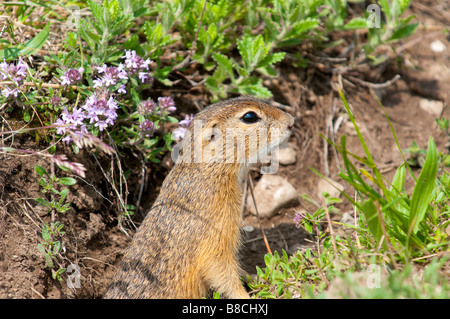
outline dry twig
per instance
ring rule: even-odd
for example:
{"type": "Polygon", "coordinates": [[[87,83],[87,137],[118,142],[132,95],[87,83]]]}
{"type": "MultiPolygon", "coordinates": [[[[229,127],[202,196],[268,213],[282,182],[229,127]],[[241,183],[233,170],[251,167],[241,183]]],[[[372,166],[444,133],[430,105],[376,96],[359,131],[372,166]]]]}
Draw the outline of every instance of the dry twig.
{"type": "Polygon", "coordinates": [[[268,241],[263,228],[262,225],[257,207],[257,206],[253,191],[253,182],[251,177],[249,173],[248,178],[249,184],[252,198],[254,203],[256,214],[258,221],[263,237],[266,247],[267,250],[269,254],[272,254],[268,241]]]}

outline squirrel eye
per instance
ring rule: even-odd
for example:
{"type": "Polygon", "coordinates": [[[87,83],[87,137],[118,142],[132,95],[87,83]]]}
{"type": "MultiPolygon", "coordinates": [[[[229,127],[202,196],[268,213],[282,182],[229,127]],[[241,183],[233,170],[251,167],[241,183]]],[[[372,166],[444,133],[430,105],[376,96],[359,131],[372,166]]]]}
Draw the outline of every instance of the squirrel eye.
{"type": "Polygon", "coordinates": [[[258,121],[259,119],[259,118],[256,113],[252,112],[249,112],[245,114],[240,119],[246,123],[254,123],[258,121]]]}

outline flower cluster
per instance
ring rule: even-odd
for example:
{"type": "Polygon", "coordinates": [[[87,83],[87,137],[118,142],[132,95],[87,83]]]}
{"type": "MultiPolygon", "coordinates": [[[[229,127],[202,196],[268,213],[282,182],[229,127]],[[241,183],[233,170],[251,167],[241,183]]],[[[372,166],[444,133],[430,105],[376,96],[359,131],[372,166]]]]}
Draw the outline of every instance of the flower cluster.
{"type": "Polygon", "coordinates": [[[174,101],[171,97],[160,97],[158,98],[158,102],[160,109],[160,114],[162,115],[166,115],[163,113],[170,113],[176,111],[176,109],[174,101]]]}
{"type": "Polygon", "coordinates": [[[179,127],[173,131],[172,137],[176,140],[180,140],[183,139],[187,131],[187,128],[192,121],[194,116],[192,115],[194,114],[189,114],[191,115],[186,115],[184,120],[181,120],[179,123],[179,127]]]}
{"type": "Polygon", "coordinates": [[[146,100],[141,102],[138,106],[137,110],[139,115],[143,116],[145,119],[141,121],[139,128],[140,132],[146,137],[150,137],[153,133],[155,129],[155,123],[150,120],[145,118],[152,115],[165,116],[172,112],[176,111],[175,101],[170,97],[158,97],[158,103],[156,103],[150,98],[146,100]]]}
{"type": "MultiPolygon", "coordinates": [[[[101,67],[97,67],[98,72],[103,75],[102,76],[94,80],[94,88],[101,87],[110,87],[115,85],[121,80],[128,80],[127,72],[124,68],[124,64],[119,64],[119,67],[110,66],[108,67],[105,63],[101,67]]],[[[125,86],[123,83],[119,88],[118,93],[126,93],[125,86]]]]}
{"type": "MultiPolygon", "coordinates": [[[[64,111],[61,114],[61,118],[58,118],[56,124],[58,126],[57,130],[57,134],[65,134],[70,130],[76,133],[88,133],[86,121],[84,120],[88,120],[91,126],[98,127],[99,131],[103,131],[107,127],[113,125],[118,115],[116,111],[118,108],[117,103],[112,96],[109,96],[101,91],[97,91],[87,99],[84,105],[80,108],[74,107],[70,114],[65,107],[64,111]]],[[[72,137],[70,134],[62,139],[68,144],[72,141],[72,137]]]]}
{"type": "Polygon", "coordinates": [[[156,103],[151,99],[147,99],[147,100],[141,102],[138,107],[138,112],[140,115],[147,116],[152,115],[155,111],[157,107],[156,103]]]}
{"type": "Polygon", "coordinates": [[[70,85],[76,83],[80,81],[82,77],[82,73],[84,72],[84,68],[82,67],[81,67],[77,69],[70,68],[65,72],[63,76],[61,76],[61,85],[70,85]]]}
{"type": "Polygon", "coordinates": [[[125,59],[124,64],[120,63],[117,67],[113,66],[108,66],[105,64],[96,68],[100,76],[93,80],[94,84],[94,88],[109,88],[122,81],[121,85],[118,87],[117,92],[123,94],[127,92],[123,82],[127,80],[129,76],[137,75],[143,84],[153,80],[149,73],[143,71],[149,69],[149,65],[153,62],[149,59],[145,60],[141,57],[137,55],[135,51],[127,50],[122,58],[125,59]]]}
{"type": "Polygon", "coordinates": [[[148,99],[144,101],[142,101],[138,107],[138,114],[146,116],[156,114],[161,116],[165,116],[177,110],[175,103],[172,97],[158,97],[158,103],[156,104],[152,99],[148,99]]]}
{"type": "Polygon", "coordinates": [[[304,217],[304,215],[300,213],[298,213],[293,217],[293,221],[297,224],[295,226],[298,228],[302,227],[300,225],[300,224],[304,217]]]}
{"type": "Polygon", "coordinates": [[[19,93],[18,87],[22,84],[27,74],[26,69],[27,71],[27,64],[20,58],[15,65],[13,62],[7,64],[6,60],[0,63],[0,79],[4,80],[8,80],[14,82],[10,85],[5,85],[3,90],[1,92],[3,96],[8,97],[11,95],[17,97],[19,93]]]}
{"type": "MultiPolygon", "coordinates": [[[[80,141],[89,140],[94,137],[88,132],[96,128],[101,132],[114,124],[118,116],[117,112],[118,108],[117,102],[114,98],[114,94],[127,92],[125,86],[131,77],[138,77],[142,83],[147,83],[154,78],[147,72],[152,61],[149,59],[145,60],[129,49],[122,58],[124,61],[117,66],[109,66],[105,64],[95,67],[99,75],[93,80],[95,92],[87,98],[82,106],[72,108],[70,112],[65,107],[55,124],[58,135],[65,135],[62,140],[68,144],[72,142],[79,146],[85,145],[80,141]]],[[[159,97],[156,103],[151,99],[144,101],[138,106],[139,122],[138,132],[141,137],[150,138],[156,129],[155,118],[164,117],[177,110],[174,100],[170,97],[159,97]]],[[[61,84],[68,85],[81,81],[83,68],[69,69],[61,78],[61,84]]],[[[181,122],[179,127],[174,134],[178,137],[183,137],[187,127],[192,119],[192,115],[181,122]]]]}
{"type": "MultiPolygon", "coordinates": [[[[65,108],[56,122],[57,129],[57,133],[62,135],[68,133],[62,140],[68,144],[75,138],[88,134],[88,127],[97,127],[99,131],[105,130],[108,126],[112,126],[117,118],[117,103],[112,95],[113,87],[117,84],[121,84],[116,88],[118,93],[126,93],[125,85],[130,76],[137,75],[143,83],[151,79],[151,75],[143,70],[149,70],[149,65],[153,62],[149,59],[145,60],[137,55],[135,51],[128,50],[122,58],[125,59],[124,64],[120,63],[118,67],[104,65],[96,67],[100,76],[93,80],[96,91],[86,99],[85,104],[81,107],[75,107],[70,112],[65,108]]],[[[70,85],[80,81],[85,68],[81,67],[77,69],[71,68],[67,70],[61,78],[61,85],[70,85]]],[[[142,128],[147,136],[153,128],[154,124],[145,123],[142,128]]],[[[163,102],[164,107],[171,110],[174,108],[174,103],[168,100],[163,102]]]]}
{"type": "Polygon", "coordinates": [[[155,127],[154,122],[151,121],[147,119],[146,119],[140,124],[139,128],[143,135],[148,138],[149,137],[152,135],[155,129],[155,127]]]}
{"type": "Polygon", "coordinates": [[[142,83],[146,83],[148,81],[152,80],[152,79],[149,73],[142,70],[149,70],[149,65],[153,62],[149,59],[145,60],[142,57],[138,56],[134,50],[127,50],[122,58],[126,60],[124,62],[127,70],[129,74],[137,74],[142,83]]]}

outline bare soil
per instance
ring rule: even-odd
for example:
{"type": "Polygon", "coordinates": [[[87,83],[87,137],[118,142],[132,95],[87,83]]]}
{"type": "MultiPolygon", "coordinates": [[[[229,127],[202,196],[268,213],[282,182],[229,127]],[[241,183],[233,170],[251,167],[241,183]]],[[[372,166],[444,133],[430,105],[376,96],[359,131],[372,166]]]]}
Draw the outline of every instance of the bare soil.
{"type": "MultiPolygon", "coordinates": [[[[49,170],[49,163],[42,158],[26,156],[20,157],[2,156],[0,163],[0,298],[101,298],[135,230],[128,223],[122,223],[129,236],[119,227],[113,192],[90,153],[82,151],[79,155],[60,149],[72,159],[88,166],[87,178],[72,186],[68,200],[74,208],[57,218],[65,225],[63,264],[67,267],[71,262],[81,268],[80,288],[68,289],[65,275],[62,282],[53,279],[37,246],[40,241],[42,225],[51,221],[51,217],[34,200],[42,196],[34,166],[39,164],[49,170]]],[[[346,95],[376,162],[389,179],[402,161],[386,117],[366,86],[350,79],[337,79],[331,74],[317,68],[305,70],[281,63],[279,78],[267,82],[274,95],[275,101],[292,107],[291,112],[297,119],[296,129],[290,141],[296,145],[298,151],[296,164],[280,168],[278,174],[288,179],[296,188],[299,194],[307,194],[319,202],[317,186],[319,177],[308,168],[312,167],[340,183],[338,172],[338,158],[332,148],[326,146],[319,133],[338,140],[342,134],[347,134],[347,145],[350,151],[362,155],[360,144],[349,121],[345,121],[345,110],[332,86],[333,82],[342,81],[346,95]],[[338,124],[342,115],[344,120],[334,135],[329,123],[338,124]]],[[[439,151],[446,152],[447,136],[437,128],[435,118],[441,116],[449,118],[448,102],[450,89],[450,39],[439,31],[450,24],[449,9],[443,1],[415,1],[410,9],[428,29],[421,28],[410,38],[396,45],[400,58],[391,60],[386,65],[355,75],[360,79],[375,83],[384,83],[398,74],[402,77],[378,92],[393,124],[401,149],[409,148],[414,140],[425,150],[430,135],[435,139],[439,151]],[[433,115],[419,107],[420,99],[443,101],[444,107],[442,114],[433,115]],[[430,43],[438,39],[446,45],[444,53],[435,53],[430,48],[430,43]]],[[[299,206],[282,209],[271,219],[262,221],[272,251],[284,249],[290,254],[311,245],[311,237],[301,229],[296,228],[292,220],[296,212],[303,210],[314,211],[314,206],[301,199],[299,206]]],[[[255,227],[252,232],[243,231],[242,266],[248,274],[256,274],[256,266],[263,267],[266,250],[256,217],[245,212],[244,223],[255,227]]],[[[168,91],[174,96],[181,115],[195,112],[209,103],[203,91],[192,90],[181,84],[168,91]]],[[[155,168],[148,165],[145,178],[146,184],[140,205],[144,213],[150,207],[170,166],[166,164],[155,168]]],[[[131,171],[129,182],[129,201],[134,202],[139,192],[142,166],[139,162],[130,161],[125,168],[131,171]]],[[[15,147],[40,150],[46,145],[33,135],[16,136],[15,147]]],[[[138,226],[144,214],[138,211],[133,218],[134,223],[138,226]]],[[[352,208],[347,202],[339,207],[342,213],[352,208]]],[[[155,87],[155,94],[168,89],[155,87]]],[[[342,214],[336,214],[332,218],[339,221],[342,214]]],[[[100,156],[100,162],[109,160],[100,156]]],[[[253,175],[258,179],[258,172],[253,175]]]]}

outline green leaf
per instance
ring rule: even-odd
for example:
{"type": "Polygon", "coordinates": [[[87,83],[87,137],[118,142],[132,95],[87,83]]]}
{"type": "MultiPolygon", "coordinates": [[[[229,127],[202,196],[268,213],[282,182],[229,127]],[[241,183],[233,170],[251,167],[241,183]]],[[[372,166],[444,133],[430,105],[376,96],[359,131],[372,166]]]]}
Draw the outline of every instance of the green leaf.
{"type": "Polygon", "coordinates": [[[382,236],[382,231],[380,217],[378,213],[377,207],[375,205],[372,198],[368,200],[364,201],[362,204],[362,213],[363,213],[368,225],[370,231],[375,238],[378,243],[382,236]]]}
{"type": "Polygon", "coordinates": [[[64,177],[59,179],[59,183],[66,186],[70,186],[75,184],[77,183],[75,179],[70,177],[64,177]]]}
{"type": "Polygon", "coordinates": [[[37,246],[38,251],[42,254],[44,254],[42,255],[46,254],[46,251],[44,247],[41,243],[38,243],[37,246]]]}
{"type": "Polygon", "coordinates": [[[42,48],[46,41],[49,34],[50,27],[50,23],[48,23],[34,38],[28,41],[24,44],[19,45],[16,47],[11,47],[1,50],[0,51],[0,60],[4,59],[8,61],[15,60],[20,56],[33,54],[38,50],[42,48]]]}
{"type": "Polygon", "coordinates": [[[383,12],[385,13],[386,19],[389,22],[391,20],[391,16],[390,3],[389,4],[388,0],[379,0],[379,4],[381,7],[383,12]]]}
{"type": "Polygon", "coordinates": [[[26,123],[30,122],[31,118],[29,111],[29,109],[25,109],[23,116],[25,122],[28,122],[26,123]]]}
{"type": "Polygon", "coordinates": [[[301,34],[316,28],[319,26],[319,20],[316,18],[308,18],[303,20],[299,21],[293,25],[291,31],[287,33],[286,38],[295,37],[299,37],[301,34]]]}
{"type": "Polygon", "coordinates": [[[167,116],[166,118],[169,123],[177,123],[179,122],[177,118],[171,116],[167,116]]]}
{"type": "Polygon", "coordinates": [[[278,52],[266,56],[256,67],[256,68],[265,67],[275,63],[279,62],[283,60],[285,56],[285,52],[278,52]]]}
{"type": "Polygon", "coordinates": [[[231,60],[226,56],[222,54],[218,53],[214,53],[213,56],[213,58],[217,63],[220,66],[230,75],[234,74],[233,73],[233,64],[231,60]]]}
{"type": "Polygon", "coordinates": [[[401,193],[404,188],[405,183],[406,179],[406,174],[405,163],[403,163],[403,164],[399,166],[394,176],[391,186],[391,191],[395,191],[399,194],[401,193]]]}
{"type": "Polygon", "coordinates": [[[49,176],[49,175],[44,168],[38,165],[35,166],[35,170],[41,178],[42,177],[45,175],[49,176]]]}
{"type": "Polygon", "coordinates": [[[105,10],[102,6],[94,1],[90,0],[88,1],[90,12],[91,10],[92,15],[102,27],[103,29],[105,26],[105,19],[109,14],[109,12],[105,10]]]}
{"type": "Polygon", "coordinates": [[[53,249],[53,254],[55,254],[59,253],[59,251],[61,247],[61,243],[58,241],[57,240],[54,244],[53,249]]]}
{"type": "Polygon", "coordinates": [[[411,208],[409,224],[412,234],[416,234],[420,224],[424,218],[433,194],[438,165],[438,155],[434,141],[430,136],[428,146],[426,160],[419,176],[411,198],[411,208]]]}
{"type": "Polygon", "coordinates": [[[239,92],[243,94],[246,94],[255,96],[259,98],[270,98],[272,95],[272,93],[260,83],[256,83],[258,84],[243,86],[238,88],[239,92]]]}
{"type": "Polygon", "coordinates": [[[54,267],[54,264],[51,256],[47,253],[43,256],[45,257],[47,267],[52,268],[54,267]]]}
{"type": "Polygon", "coordinates": [[[56,271],[55,272],[52,268],[52,275],[53,279],[59,279],[57,280],[62,281],[62,279],[61,275],[64,271],[65,273],[66,268],[61,268],[56,271]]]}
{"type": "Polygon", "coordinates": [[[304,222],[303,227],[304,225],[305,230],[310,234],[312,234],[313,230],[312,226],[307,222],[304,222]]]}
{"type": "Polygon", "coordinates": [[[47,225],[44,225],[42,229],[42,237],[45,241],[49,241],[51,238],[50,233],[49,235],[49,230],[47,225]]]}
{"type": "Polygon", "coordinates": [[[59,205],[62,205],[63,204],[66,197],[69,191],[69,189],[65,188],[67,189],[62,190],[60,193],[61,199],[60,197],[59,205]]]}
{"type": "Polygon", "coordinates": [[[416,23],[414,24],[410,24],[403,26],[396,30],[394,32],[390,38],[389,38],[388,42],[392,42],[400,40],[409,36],[416,30],[419,25],[420,24],[416,23]]]}
{"type": "Polygon", "coordinates": [[[51,207],[51,204],[46,200],[42,198],[36,198],[36,201],[41,205],[45,207],[51,207]]]}
{"type": "Polygon", "coordinates": [[[362,17],[357,17],[350,20],[346,25],[345,23],[344,28],[345,30],[349,30],[362,29],[367,28],[367,19],[362,17]]]}
{"type": "Polygon", "coordinates": [[[254,67],[260,63],[266,56],[270,48],[270,45],[266,45],[261,34],[255,37],[249,35],[245,35],[242,39],[237,42],[237,46],[240,54],[244,63],[244,66],[247,72],[253,71],[254,67]]]}

